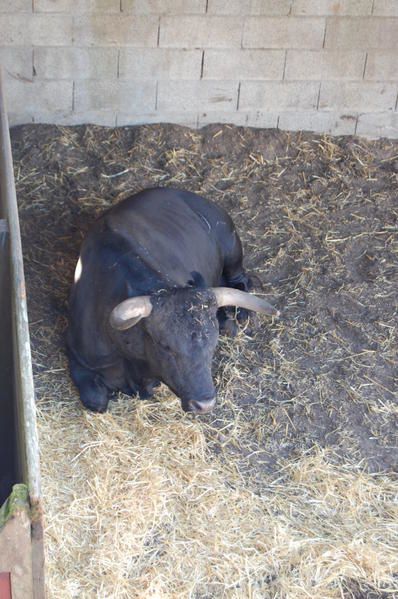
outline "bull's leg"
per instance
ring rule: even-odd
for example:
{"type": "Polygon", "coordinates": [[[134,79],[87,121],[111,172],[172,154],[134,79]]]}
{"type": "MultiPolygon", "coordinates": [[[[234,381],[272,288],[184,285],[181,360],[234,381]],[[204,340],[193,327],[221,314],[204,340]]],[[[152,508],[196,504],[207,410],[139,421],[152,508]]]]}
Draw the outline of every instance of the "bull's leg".
{"type": "Polygon", "coordinates": [[[139,398],[142,400],[150,399],[154,396],[155,388],[159,386],[160,385],[160,381],[152,379],[143,381],[142,384],[139,389],[139,398]]]}
{"type": "MultiPolygon", "coordinates": [[[[241,243],[236,233],[233,238],[233,243],[231,243],[226,252],[224,257],[223,280],[223,285],[247,292],[253,288],[253,284],[251,278],[248,276],[243,267],[243,256],[241,243]]],[[[237,318],[238,322],[242,323],[246,322],[250,314],[248,310],[239,308],[237,311],[237,318]]],[[[225,320],[232,320],[228,315],[228,308],[225,312],[225,320]]]]}
{"type": "Polygon", "coordinates": [[[238,327],[234,319],[229,316],[225,308],[220,308],[217,313],[217,316],[219,324],[219,328],[220,334],[225,335],[231,337],[235,337],[238,332],[238,327]]]}
{"type": "Polygon", "coordinates": [[[73,356],[69,356],[70,370],[72,379],[79,391],[81,401],[86,408],[92,411],[102,413],[106,411],[110,398],[108,390],[102,382],[99,375],[81,366],[73,356]]]}

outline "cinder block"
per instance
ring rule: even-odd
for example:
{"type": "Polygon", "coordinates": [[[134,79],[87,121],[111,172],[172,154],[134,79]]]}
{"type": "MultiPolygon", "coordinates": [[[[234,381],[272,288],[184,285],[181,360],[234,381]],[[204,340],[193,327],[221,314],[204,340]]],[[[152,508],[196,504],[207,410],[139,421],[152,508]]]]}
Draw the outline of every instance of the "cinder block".
{"type": "Polygon", "coordinates": [[[300,48],[315,49],[322,48],[324,36],[325,24],[325,19],[321,18],[312,18],[272,17],[268,18],[259,17],[255,18],[248,18],[245,23],[243,37],[243,47],[250,48],[300,48]]]}
{"type": "Polygon", "coordinates": [[[398,0],[374,0],[373,14],[379,16],[393,16],[398,17],[398,0]]]}
{"type": "Polygon", "coordinates": [[[24,14],[19,15],[13,14],[0,14],[0,46],[17,45],[21,45],[23,39],[25,45],[28,45],[32,43],[32,37],[31,26],[32,18],[24,14]]]}
{"type": "Polygon", "coordinates": [[[120,113],[117,114],[117,126],[123,126],[140,125],[162,123],[167,123],[196,128],[198,119],[196,112],[188,112],[158,111],[160,112],[145,113],[136,115],[120,113]]]}
{"type": "Polygon", "coordinates": [[[72,111],[73,83],[70,81],[58,81],[54,82],[42,81],[37,81],[29,82],[17,80],[9,80],[6,87],[6,93],[7,105],[12,107],[12,113],[22,113],[34,115],[38,111],[54,112],[61,111],[72,111]]]}
{"type": "Polygon", "coordinates": [[[354,18],[331,18],[327,19],[326,35],[325,40],[325,47],[333,49],[351,48],[357,50],[362,49],[366,50],[375,49],[394,49],[398,48],[398,19],[373,17],[369,18],[363,17],[358,17],[354,18]]]}
{"type": "Polygon", "coordinates": [[[78,113],[83,113],[87,111],[95,112],[100,111],[108,111],[123,112],[127,114],[135,114],[143,112],[147,112],[155,109],[156,99],[156,82],[128,81],[100,81],[88,80],[86,81],[76,81],[75,86],[75,97],[74,110],[78,113]]]}
{"type": "Polygon", "coordinates": [[[101,13],[120,13],[120,0],[34,0],[34,12],[41,12],[64,13],[74,14],[102,12],[101,13]]]}
{"type": "Polygon", "coordinates": [[[370,51],[368,54],[365,73],[365,80],[381,81],[398,80],[398,57],[396,52],[387,51],[385,52],[370,51]]]}
{"type": "Polygon", "coordinates": [[[200,112],[198,118],[198,128],[203,127],[210,124],[232,124],[238,126],[247,126],[248,115],[247,113],[235,112],[228,112],[230,113],[215,111],[207,111],[205,112],[200,112]]]}
{"type": "Polygon", "coordinates": [[[229,47],[241,47],[242,29],[242,19],[238,17],[180,16],[161,17],[160,30],[160,36],[159,45],[165,47],[199,48],[212,47],[210,48],[229,47]]]}
{"type": "Polygon", "coordinates": [[[279,117],[278,129],[284,130],[299,131],[299,130],[336,135],[354,135],[357,121],[357,114],[353,114],[322,112],[292,112],[282,112],[279,117]]]}
{"type": "Polygon", "coordinates": [[[243,50],[245,49],[216,50],[210,49],[205,51],[203,77],[206,79],[220,79],[231,80],[235,79],[246,80],[252,79],[259,80],[277,80],[283,78],[283,74],[285,59],[285,50],[243,50]]]}
{"type": "Polygon", "coordinates": [[[204,14],[206,11],[206,0],[122,0],[122,11],[137,14],[179,14],[204,14]]]}
{"type": "Polygon", "coordinates": [[[84,48],[68,47],[44,48],[34,48],[34,66],[36,74],[39,78],[46,79],[98,79],[102,78],[107,79],[117,78],[118,52],[117,48],[84,48]]]}
{"type": "Polygon", "coordinates": [[[189,50],[158,48],[148,49],[137,49],[123,48],[120,50],[119,71],[119,77],[122,79],[134,79],[138,80],[153,79],[200,79],[201,75],[202,57],[202,50],[189,50]]]}
{"type": "Polygon", "coordinates": [[[12,15],[0,14],[0,45],[6,46],[11,45],[25,46],[32,45],[44,45],[48,46],[63,45],[68,45],[72,43],[72,17],[66,16],[40,15],[28,15],[24,14],[12,15]]]}
{"type": "Polygon", "coordinates": [[[243,81],[241,84],[240,93],[239,110],[246,111],[267,111],[276,112],[280,110],[309,110],[316,109],[319,90],[319,83],[315,82],[267,82],[243,81]]]}
{"type": "Polygon", "coordinates": [[[266,15],[271,16],[288,15],[290,11],[292,0],[208,0],[208,13],[218,15],[241,15],[246,17],[256,15],[266,15]]]}
{"type": "Polygon", "coordinates": [[[33,76],[32,49],[24,47],[0,47],[0,63],[4,68],[5,74],[16,79],[23,79],[32,80],[33,76]]]}
{"type": "Polygon", "coordinates": [[[34,115],[34,121],[35,123],[71,126],[86,124],[93,124],[103,126],[116,127],[116,113],[113,111],[89,111],[82,113],[78,113],[70,111],[66,112],[56,112],[36,111],[34,115]]]}
{"type": "Polygon", "coordinates": [[[25,12],[32,13],[32,0],[0,0],[0,12],[8,12],[12,13],[21,12],[25,12]]]}
{"type": "Polygon", "coordinates": [[[394,139],[398,139],[398,113],[386,112],[384,113],[369,113],[360,115],[358,119],[357,134],[368,137],[373,138],[385,137],[394,139]]]}
{"type": "Polygon", "coordinates": [[[17,111],[19,112],[12,112],[8,111],[8,119],[10,127],[12,127],[25,124],[30,124],[34,122],[34,119],[32,114],[27,112],[17,111]]]}
{"type": "Polygon", "coordinates": [[[32,37],[32,44],[38,46],[47,46],[68,45],[72,43],[72,17],[66,16],[40,15],[34,15],[31,17],[32,37]]]}
{"type": "Polygon", "coordinates": [[[292,8],[292,14],[304,16],[313,15],[330,15],[334,16],[353,15],[370,15],[372,11],[372,6],[373,0],[294,0],[292,8]]]}
{"type": "Polygon", "coordinates": [[[158,89],[158,111],[188,111],[193,112],[198,111],[235,111],[237,105],[238,83],[225,81],[221,82],[203,81],[160,81],[158,89]]]}
{"type": "Polygon", "coordinates": [[[364,51],[310,51],[288,50],[285,73],[285,79],[290,80],[305,80],[362,79],[364,68],[366,55],[364,51]]]}
{"type": "Polygon", "coordinates": [[[158,34],[158,17],[154,16],[112,15],[94,15],[90,17],[83,16],[74,18],[74,38],[76,45],[97,45],[101,46],[110,45],[123,45],[139,47],[156,47],[158,34]]]}
{"type": "Polygon", "coordinates": [[[398,91],[397,84],[391,83],[375,83],[366,81],[358,82],[332,82],[328,81],[321,84],[319,110],[370,112],[393,110],[395,106],[398,91]]]}
{"type": "Polygon", "coordinates": [[[256,111],[248,114],[247,126],[261,128],[277,128],[278,122],[278,112],[268,112],[256,111]]]}

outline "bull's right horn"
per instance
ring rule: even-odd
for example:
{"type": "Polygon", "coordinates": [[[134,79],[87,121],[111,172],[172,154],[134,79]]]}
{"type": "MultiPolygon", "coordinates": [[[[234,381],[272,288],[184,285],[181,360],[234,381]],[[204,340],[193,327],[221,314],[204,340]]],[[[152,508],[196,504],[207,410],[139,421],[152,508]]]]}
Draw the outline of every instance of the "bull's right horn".
{"type": "Polygon", "coordinates": [[[252,311],[259,312],[274,316],[279,317],[280,312],[266,300],[246,292],[232,288],[224,287],[217,287],[215,288],[211,288],[216,297],[218,307],[231,306],[241,307],[252,311]]]}
{"type": "Polygon", "coordinates": [[[117,305],[112,311],[110,317],[110,323],[112,327],[118,330],[126,330],[138,323],[141,319],[149,316],[153,307],[149,296],[138,296],[126,300],[117,305]]]}

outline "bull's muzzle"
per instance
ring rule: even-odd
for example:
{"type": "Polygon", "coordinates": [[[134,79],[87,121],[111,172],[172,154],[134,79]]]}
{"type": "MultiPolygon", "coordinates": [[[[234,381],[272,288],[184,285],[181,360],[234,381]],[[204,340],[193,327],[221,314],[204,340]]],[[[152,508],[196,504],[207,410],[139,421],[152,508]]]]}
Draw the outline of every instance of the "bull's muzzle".
{"type": "Polygon", "coordinates": [[[212,411],[216,403],[216,398],[215,396],[211,398],[192,400],[188,400],[183,407],[184,410],[195,414],[206,414],[212,411]]]}

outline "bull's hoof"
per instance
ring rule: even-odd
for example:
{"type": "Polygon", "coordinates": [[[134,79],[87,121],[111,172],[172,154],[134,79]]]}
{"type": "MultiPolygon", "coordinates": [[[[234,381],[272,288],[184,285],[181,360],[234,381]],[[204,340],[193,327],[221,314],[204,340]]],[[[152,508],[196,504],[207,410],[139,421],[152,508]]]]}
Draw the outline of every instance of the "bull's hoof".
{"type": "Polygon", "coordinates": [[[104,404],[98,404],[90,403],[82,401],[83,404],[86,409],[92,412],[99,413],[105,413],[107,410],[108,405],[108,401],[104,404]]]}
{"type": "Polygon", "coordinates": [[[235,321],[229,318],[220,324],[220,333],[226,336],[233,338],[238,334],[238,327],[235,321]]]}
{"type": "Polygon", "coordinates": [[[247,310],[243,308],[239,308],[237,311],[237,319],[240,325],[244,325],[248,322],[249,318],[252,313],[247,310]]]}
{"type": "Polygon", "coordinates": [[[79,386],[80,395],[80,399],[85,408],[93,412],[100,413],[104,413],[107,409],[110,397],[106,388],[94,381],[86,381],[79,386]]]}
{"type": "Polygon", "coordinates": [[[145,400],[150,399],[153,397],[155,388],[159,386],[160,382],[155,380],[147,384],[142,386],[139,390],[139,399],[141,400],[145,400]]]}

